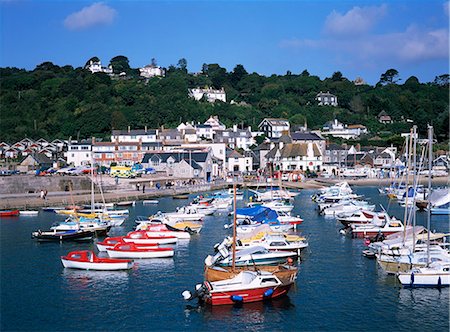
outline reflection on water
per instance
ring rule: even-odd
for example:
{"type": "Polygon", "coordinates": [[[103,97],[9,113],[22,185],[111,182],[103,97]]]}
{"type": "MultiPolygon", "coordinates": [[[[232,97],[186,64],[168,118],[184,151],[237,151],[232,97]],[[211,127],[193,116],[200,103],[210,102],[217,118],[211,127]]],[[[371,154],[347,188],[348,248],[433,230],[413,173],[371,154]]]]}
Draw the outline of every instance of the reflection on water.
{"type": "Polygon", "coordinates": [[[119,287],[127,282],[134,270],[126,271],[92,271],[73,269],[64,268],[62,274],[68,286],[68,288],[78,292],[79,291],[93,287],[103,287],[107,288],[112,287],[119,287]]]}

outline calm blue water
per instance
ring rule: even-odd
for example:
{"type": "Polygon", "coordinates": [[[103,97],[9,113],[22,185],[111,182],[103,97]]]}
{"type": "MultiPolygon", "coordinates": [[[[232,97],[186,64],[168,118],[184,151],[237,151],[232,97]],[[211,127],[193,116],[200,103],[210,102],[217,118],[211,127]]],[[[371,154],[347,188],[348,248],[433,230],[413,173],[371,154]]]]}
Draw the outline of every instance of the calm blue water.
{"type": "MultiPolygon", "coordinates": [[[[294,214],[300,214],[305,220],[299,231],[308,236],[311,250],[303,259],[297,283],[287,297],[267,303],[246,304],[240,308],[231,306],[213,307],[197,307],[195,303],[184,302],[180,293],[187,289],[192,290],[195,284],[202,281],[203,261],[206,255],[212,252],[212,247],[228,233],[222,226],[229,221],[226,215],[207,217],[201,234],[188,242],[177,245],[176,256],[172,259],[139,261],[138,268],[128,272],[92,272],[63,269],[59,257],[75,249],[94,249],[94,244],[38,243],[30,239],[30,233],[38,228],[45,229],[55,222],[64,218],[51,213],[40,212],[39,216],[4,219],[0,221],[1,263],[1,331],[17,330],[64,331],[130,329],[134,331],[151,330],[237,330],[248,329],[253,331],[292,330],[347,330],[449,331],[449,289],[400,289],[395,277],[384,275],[377,267],[375,261],[364,258],[361,254],[363,247],[362,241],[339,235],[340,226],[334,220],[318,216],[314,204],[308,197],[315,192],[305,190],[296,198],[294,214]]],[[[147,206],[137,203],[124,227],[116,228],[112,235],[123,235],[134,226],[133,217],[137,215],[148,215],[156,212],[173,210],[188,201],[163,198],[157,206],[147,206]]],[[[375,187],[356,188],[357,193],[365,194],[374,203],[388,205],[387,200],[379,196],[375,187]]],[[[449,232],[448,217],[442,216],[432,219],[432,229],[449,232]]],[[[393,203],[389,211],[401,219],[403,210],[393,203]]],[[[418,213],[418,224],[425,224],[425,213],[418,213]]]]}

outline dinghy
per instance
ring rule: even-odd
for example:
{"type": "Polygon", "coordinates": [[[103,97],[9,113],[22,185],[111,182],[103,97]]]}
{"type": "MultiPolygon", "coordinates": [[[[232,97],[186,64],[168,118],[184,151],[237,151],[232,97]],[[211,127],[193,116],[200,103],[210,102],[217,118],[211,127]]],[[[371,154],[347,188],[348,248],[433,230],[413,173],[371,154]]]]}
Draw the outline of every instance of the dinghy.
{"type": "Polygon", "coordinates": [[[89,270],[110,271],[131,269],[133,266],[133,260],[128,260],[105,258],[100,258],[95,255],[93,251],[87,250],[81,251],[75,251],[71,252],[65,256],[61,256],[61,261],[64,267],[67,268],[89,270]]]}

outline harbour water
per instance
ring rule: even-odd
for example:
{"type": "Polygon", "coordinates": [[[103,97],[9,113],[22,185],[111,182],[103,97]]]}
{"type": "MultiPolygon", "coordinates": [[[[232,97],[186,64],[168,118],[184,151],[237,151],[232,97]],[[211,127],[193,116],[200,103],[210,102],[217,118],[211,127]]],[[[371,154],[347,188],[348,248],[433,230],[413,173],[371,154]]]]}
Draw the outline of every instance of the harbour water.
{"type": "MultiPolygon", "coordinates": [[[[59,257],[77,249],[95,249],[94,243],[37,243],[29,237],[35,229],[47,229],[56,221],[62,221],[64,217],[45,212],[33,217],[3,218],[0,223],[1,261],[1,331],[85,331],[129,329],[134,331],[155,330],[159,331],[230,330],[248,329],[254,331],[290,330],[325,331],[373,330],[402,331],[449,331],[449,289],[402,289],[394,276],[385,275],[377,266],[375,261],[362,257],[363,241],[339,234],[340,225],[334,220],[319,216],[310,197],[315,191],[305,189],[296,198],[293,214],[299,214],[305,221],[297,230],[309,238],[310,251],[303,256],[297,283],[287,297],[265,303],[246,304],[242,306],[202,307],[184,301],[180,293],[187,289],[192,290],[195,284],[202,281],[203,262],[206,255],[213,252],[213,246],[231,232],[223,227],[231,219],[225,214],[206,217],[201,234],[186,242],[177,244],[174,259],[138,260],[138,267],[128,272],[94,272],[63,269],[59,257]]],[[[152,214],[158,211],[171,211],[189,201],[166,197],[156,206],[145,206],[140,202],[130,209],[130,217],[123,226],[113,230],[111,235],[121,235],[133,229],[135,216],[152,214]]],[[[365,195],[372,203],[385,205],[395,217],[403,219],[403,208],[379,195],[375,187],[355,187],[356,193],[365,195]]],[[[432,219],[432,229],[442,232],[449,232],[448,216],[437,216],[432,219]]],[[[427,213],[418,212],[417,223],[425,226],[427,213]]]]}

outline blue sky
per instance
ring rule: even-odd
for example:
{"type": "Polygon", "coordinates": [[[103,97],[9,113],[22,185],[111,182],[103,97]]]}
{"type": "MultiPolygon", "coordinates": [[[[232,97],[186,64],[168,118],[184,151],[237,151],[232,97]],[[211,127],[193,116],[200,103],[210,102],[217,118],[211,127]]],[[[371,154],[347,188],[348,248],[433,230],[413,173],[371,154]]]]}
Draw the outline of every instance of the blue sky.
{"type": "Polygon", "coordinates": [[[166,67],[177,63],[180,58],[187,58],[189,72],[199,72],[203,63],[217,63],[231,71],[236,64],[242,64],[248,71],[268,75],[272,74],[299,73],[306,69],[312,74],[322,78],[329,77],[336,71],[341,71],[349,80],[360,76],[373,85],[388,68],[396,68],[403,80],[414,74],[422,82],[432,81],[435,76],[449,72],[449,1],[219,1],[46,1],[0,0],[0,15],[1,33],[0,67],[12,66],[31,70],[44,61],[50,61],[58,65],[83,66],[90,57],[98,56],[106,66],[112,57],[119,55],[127,56],[133,69],[148,64],[155,57],[159,65],[166,67]]]}

